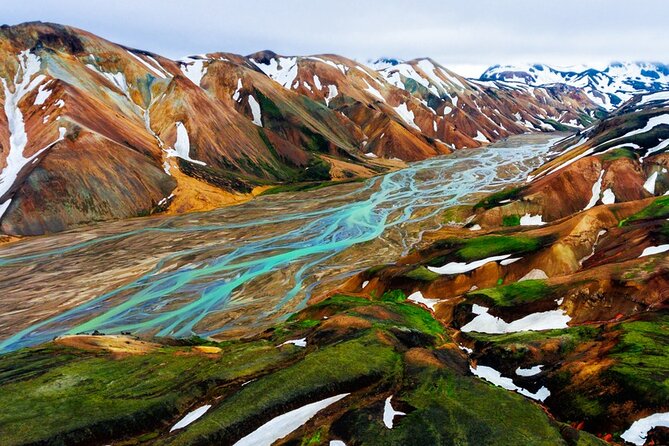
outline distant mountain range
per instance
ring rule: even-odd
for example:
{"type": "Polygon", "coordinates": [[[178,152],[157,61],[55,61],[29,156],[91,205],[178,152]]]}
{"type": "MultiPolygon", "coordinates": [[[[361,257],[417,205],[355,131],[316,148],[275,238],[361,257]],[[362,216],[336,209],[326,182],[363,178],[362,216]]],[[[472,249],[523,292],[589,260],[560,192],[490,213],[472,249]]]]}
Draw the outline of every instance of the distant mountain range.
{"type": "Polygon", "coordinates": [[[479,79],[489,81],[500,81],[525,84],[533,86],[543,86],[557,84],[566,84],[583,90],[593,102],[610,111],[620,106],[635,95],[665,90],[669,88],[669,65],[660,63],[642,62],[635,63],[614,63],[601,70],[590,68],[575,70],[554,68],[544,64],[524,65],[496,65],[488,68],[479,79]]]}

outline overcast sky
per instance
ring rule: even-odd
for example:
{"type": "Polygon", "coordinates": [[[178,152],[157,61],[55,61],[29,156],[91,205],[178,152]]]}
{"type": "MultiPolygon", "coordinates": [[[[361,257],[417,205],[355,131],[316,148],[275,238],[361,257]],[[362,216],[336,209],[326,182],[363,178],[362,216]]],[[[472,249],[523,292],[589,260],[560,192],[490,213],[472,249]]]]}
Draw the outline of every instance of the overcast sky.
{"type": "Polygon", "coordinates": [[[428,56],[466,75],[478,75],[487,65],[541,62],[561,66],[585,64],[599,66],[612,61],[636,61],[643,60],[669,62],[669,39],[667,35],[669,4],[666,0],[513,0],[460,0],[456,1],[422,0],[281,0],[243,1],[221,0],[65,0],[51,1],[21,0],[3,8],[1,20],[8,24],[39,20],[72,25],[92,32],[113,41],[175,58],[190,54],[218,51],[246,54],[267,48],[284,55],[337,53],[362,61],[383,56],[406,59],[428,56]]]}

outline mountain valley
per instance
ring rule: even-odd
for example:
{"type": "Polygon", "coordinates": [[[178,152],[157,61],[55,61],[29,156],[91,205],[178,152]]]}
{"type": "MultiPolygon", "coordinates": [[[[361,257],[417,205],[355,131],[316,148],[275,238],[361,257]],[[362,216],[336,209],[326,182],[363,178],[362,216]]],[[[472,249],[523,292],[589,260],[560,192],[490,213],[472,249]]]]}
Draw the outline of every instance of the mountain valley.
{"type": "Polygon", "coordinates": [[[491,66],[478,80],[460,76],[431,58],[381,59],[366,64],[338,55],[283,56],[268,50],[245,55],[222,52],[194,55],[178,60],[116,44],[76,27],[32,22],[0,28],[0,243],[0,297],[5,308],[0,323],[0,445],[59,445],[473,445],[657,446],[669,444],[669,70],[662,63],[614,63],[603,69],[556,69],[547,65],[491,66]]]}

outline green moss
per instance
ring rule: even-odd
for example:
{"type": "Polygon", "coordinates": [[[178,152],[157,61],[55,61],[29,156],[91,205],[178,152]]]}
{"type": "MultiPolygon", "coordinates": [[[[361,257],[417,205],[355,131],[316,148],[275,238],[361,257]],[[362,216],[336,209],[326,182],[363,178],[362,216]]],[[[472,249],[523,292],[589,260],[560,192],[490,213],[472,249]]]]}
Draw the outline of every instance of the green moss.
{"type": "Polygon", "coordinates": [[[321,321],[318,320],[306,319],[297,322],[291,326],[297,329],[307,329],[312,328],[320,324],[321,321]]]}
{"type": "Polygon", "coordinates": [[[416,305],[409,303],[387,303],[387,308],[396,313],[402,316],[404,324],[409,328],[435,336],[443,335],[445,333],[444,328],[433,316],[433,314],[425,309],[416,305]]]}
{"type": "Polygon", "coordinates": [[[144,430],[162,420],[173,418],[217,384],[254,375],[289,359],[290,354],[277,349],[272,344],[263,341],[225,346],[222,354],[211,358],[196,354],[187,354],[189,347],[163,347],[144,355],[130,355],[118,358],[105,354],[95,354],[52,345],[45,349],[31,349],[21,353],[5,355],[0,360],[0,367],[4,372],[5,384],[0,387],[0,437],[4,446],[49,440],[56,444],[58,438],[64,444],[89,443],[99,434],[123,436],[144,430]],[[39,374],[26,373],[28,368],[39,368],[39,374]],[[18,378],[13,366],[16,362],[21,364],[18,378]],[[70,357],[68,362],[62,363],[61,356],[70,357]],[[52,364],[44,360],[48,356],[53,356],[52,364]],[[31,362],[33,353],[37,361],[31,362]]]}
{"type": "Polygon", "coordinates": [[[258,131],[259,135],[265,145],[270,152],[274,157],[274,158],[278,160],[280,158],[274,146],[269,139],[265,132],[264,128],[260,127],[259,126],[258,131]]]}
{"type": "Polygon", "coordinates": [[[616,362],[606,373],[617,381],[623,383],[632,393],[648,399],[651,403],[660,404],[669,400],[669,316],[665,315],[656,320],[624,323],[620,325],[621,335],[618,344],[610,355],[616,362]]]}
{"type": "Polygon", "coordinates": [[[392,290],[386,292],[382,295],[381,300],[385,302],[389,302],[400,303],[406,301],[407,297],[402,290],[392,290]]]}
{"type": "Polygon", "coordinates": [[[584,127],[587,127],[591,125],[593,121],[593,118],[586,114],[580,114],[578,117],[579,124],[584,127]]]}
{"type": "Polygon", "coordinates": [[[322,429],[318,429],[315,433],[308,437],[305,437],[300,444],[300,446],[315,446],[320,445],[322,444],[324,440],[323,435],[323,429],[321,428],[322,429]]]}
{"type": "Polygon", "coordinates": [[[404,276],[410,279],[421,281],[431,281],[435,280],[440,277],[440,275],[431,271],[424,266],[420,266],[404,274],[404,276]]]}
{"type": "Polygon", "coordinates": [[[516,214],[512,215],[507,215],[503,216],[502,223],[503,226],[507,226],[507,227],[520,225],[520,215],[516,214]]]}
{"type": "Polygon", "coordinates": [[[379,342],[378,338],[371,333],[366,336],[323,348],[308,355],[299,362],[249,384],[228,398],[202,418],[178,435],[158,444],[182,445],[212,443],[219,443],[224,440],[241,436],[240,426],[257,426],[279,414],[303,405],[305,400],[312,401],[368,385],[372,382],[381,379],[392,380],[396,375],[401,374],[401,356],[390,347],[379,342]]]}
{"type": "Polygon", "coordinates": [[[631,148],[626,147],[622,147],[607,152],[600,155],[600,159],[603,161],[613,161],[619,159],[626,158],[634,160],[638,157],[637,156],[635,150],[631,148]]]}
{"type": "Polygon", "coordinates": [[[605,407],[597,400],[581,394],[574,392],[570,396],[569,403],[570,407],[565,411],[566,415],[578,420],[591,419],[601,416],[605,413],[605,407]]]}
{"type": "Polygon", "coordinates": [[[331,179],[330,172],[330,166],[328,163],[317,157],[314,157],[306,168],[301,171],[296,181],[327,181],[331,179]]]}
{"type": "Polygon", "coordinates": [[[542,239],[525,236],[507,236],[490,235],[467,239],[462,242],[462,247],[455,252],[462,260],[469,261],[481,259],[502,254],[520,254],[532,252],[537,250],[541,247],[543,243],[542,239]]]}
{"type": "Polygon", "coordinates": [[[552,295],[553,288],[549,287],[544,280],[525,280],[527,281],[518,282],[503,286],[478,290],[468,293],[467,296],[471,298],[477,298],[486,300],[491,305],[503,307],[510,307],[535,301],[552,295]]]}
{"type": "Polygon", "coordinates": [[[311,308],[317,309],[320,308],[328,308],[334,312],[340,312],[358,306],[371,304],[369,300],[361,297],[356,297],[344,295],[335,295],[323,301],[311,306],[311,308]]]}
{"type": "Polygon", "coordinates": [[[558,429],[541,409],[520,396],[471,377],[459,376],[447,371],[428,371],[413,379],[419,384],[414,388],[395,395],[393,401],[395,405],[403,401],[414,409],[405,416],[396,417],[393,429],[387,429],[373,412],[361,410],[353,411],[346,420],[346,424],[354,433],[354,444],[394,446],[405,445],[450,445],[473,446],[485,445],[516,446],[551,446],[564,444],[558,429]]]}
{"type": "Polygon", "coordinates": [[[307,138],[305,143],[306,147],[309,151],[327,153],[329,146],[328,140],[322,135],[313,131],[307,127],[302,127],[301,129],[303,133],[307,138]]]}
{"type": "Polygon", "coordinates": [[[492,194],[480,201],[475,205],[474,204],[474,209],[490,209],[499,205],[501,201],[510,200],[514,200],[520,197],[521,192],[523,191],[524,187],[514,187],[497,192],[492,194]]]}
{"type": "Polygon", "coordinates": [[[579,431],[576,446],[607,446],[610,444],[605,441],[587,432],[583,431],[579,431]]]}
{"type": "Polygon", "coordinates": [[[669,217],[669,196],[663,196],[654,200],[650,205],[633,215],[621,221],[619,225],[624,226],[636,221],[656,219],[669,217]]]}
{"type": "Polygon", "coordinates": [[[262,111],[264,119],[266,120],[268,119],[272,121],[279,121],[283,120],[283,115],[281,111],[277,105],[261,92],[254,88],[255,95],[254,96],[258,98],[258,101],[262,111]]]}

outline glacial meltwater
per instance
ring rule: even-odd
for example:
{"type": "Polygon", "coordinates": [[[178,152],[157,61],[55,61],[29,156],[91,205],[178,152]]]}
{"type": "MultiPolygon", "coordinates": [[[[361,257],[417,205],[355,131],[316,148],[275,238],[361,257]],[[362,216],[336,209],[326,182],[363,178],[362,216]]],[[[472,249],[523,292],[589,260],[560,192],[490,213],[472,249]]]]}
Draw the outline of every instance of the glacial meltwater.
{"type": "Polygon", "coordinates": [[[28,239],[0,247],[0,291],[5,309],[0,316],[0,353],[50,340],[55,336],[96,330],[108,334],[126,332],[181,337],[196,335],[221,338],[250,335],[304,307],[309,297],[343,281],[346,277],[375,265],[393,262],[421,239],[422,233],[444,225],[443,210],[456,204],[473,204],[481,195],[521,181],[544,160],[552,143],[564,135],[536,134],[513,137],[484,149],[461,150],[452,155],[415,163],[404,169],[358,183],[349,183],[311,191],[264,196],[240,205],[203,213],[138,219],[100,224],[59,234],[28,239]]]}

